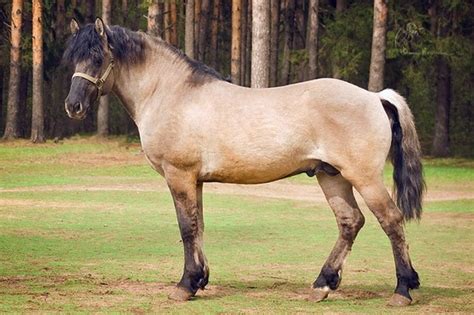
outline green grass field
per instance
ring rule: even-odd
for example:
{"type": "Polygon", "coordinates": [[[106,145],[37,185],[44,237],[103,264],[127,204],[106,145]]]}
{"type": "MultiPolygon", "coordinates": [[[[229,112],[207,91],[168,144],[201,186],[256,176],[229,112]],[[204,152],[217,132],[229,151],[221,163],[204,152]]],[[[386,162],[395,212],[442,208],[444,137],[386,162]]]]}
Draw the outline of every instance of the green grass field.
{"type": "MultiPolygon", "coordinates": [[[[337,237],[337,227],[332,213],[324,200],[314,178],[300,176],[249,189],[215,184],[205,187],[205,248],[211,270],[210,285],[189,303],[169,302],[167,295],[181,275],[183,261],[181,244],[172,201],[163,179],[148,166],[138,144],[128,143],[122,138],[102,142],[92,138],[77,138],[56,144],[32,145],[25,141],[0,143],[0,312],[112,312],[227,313],[392,313],[403,312],[442,313],[446,312],[473,313],[474,289],[474,161],[456,159],[424,161],[428,191],[423,218],[420,223],[409,223],[406,228],[413,263],[421,278],[422,288],[413,292],[414,304],[402,310],[390,308],[385,305],[396,284],[393,259],[389,242],[371,213],[361,204],[367,221],[354,246],[345,268],[340,289],[319,305],[306,301],[310,286],[328,255],[337,237]],[[308,199],[302,198],[298,192],[307,192],[308,199]]],[[[389,185],[391,169],[388,165],[385,176],[389,185]]]]}

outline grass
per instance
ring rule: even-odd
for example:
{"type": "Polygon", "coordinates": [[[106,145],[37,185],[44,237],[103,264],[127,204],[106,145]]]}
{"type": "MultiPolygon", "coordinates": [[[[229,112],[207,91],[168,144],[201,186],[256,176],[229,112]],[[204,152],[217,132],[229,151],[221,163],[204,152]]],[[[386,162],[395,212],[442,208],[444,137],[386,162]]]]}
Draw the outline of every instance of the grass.
{"type": "MultiPolygon", "coordinates": [[[[407,232],[413,262],[421,277],[422,287],[412,293],[416,304],[402,311],[384,306],[395,286],[395,271],[389,242],[368,210],[364,210],[367,221],[356,242],[346,264],[343,281],[339,290],[322,303],[316,304],[306,301],[308,289],[328,255],[337,237],[337,230],[333,216],[324,201],[307,201],[205,192],[205,248],[211,270],[211,282],[208,290],[198,293],[198,297],[187,303],[175,303],[167,300],[167,295],[181,275],[183,259],[177,224],[171,199],[162,179],[147,166],[138,146],[119,139],[104,141],[89,138],[68,140],[58,144],[34,145],[21,141],[0,144],[0,312],[155,312],[178,313],[390,313],[407,312],[414,313],[473,312],[474,286],[473,266],[474,250],[474,166],[471,160],[426,160],[425,172],[429,190],[423,220],[419,223],[408,223],[407,232]]],[[[284,182],[301,187],[314,183],[314,179],[298,176],[284,182]]],[[[386,177],[388,182],[391,169],[387,166],[386,177]]]]}

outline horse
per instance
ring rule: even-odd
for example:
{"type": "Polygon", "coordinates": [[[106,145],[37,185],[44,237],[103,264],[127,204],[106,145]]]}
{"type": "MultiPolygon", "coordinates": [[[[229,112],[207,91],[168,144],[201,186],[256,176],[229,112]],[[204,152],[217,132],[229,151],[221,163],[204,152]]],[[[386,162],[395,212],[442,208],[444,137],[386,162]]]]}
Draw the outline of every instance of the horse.
{"type": "Polygon", "coordinates": [[[404,233],[404,222],[421,217],[424,185],[420,146],[411,111],[402,96],[390,89],[375,93],[340,80],[325,78],[274,88],[248,88],[232,84],[211,68],[190,58],[161,39],[142,32],[134,32],[122,27],[105,25],[100,18],[93,23],[81,26],[73,19],[70,24],[72,34],[63,56],[64,60],[75,68],[64,109],[70,118],[83,120],[101,95],[115,93],[138,128],[143,152],[152,168],[165,178],[173,199],[184,250],[184,269],[181,279],[168,298],[184,302],[194,297],[199,289],[204,289],[209,280],[209,268],[203,249],[203,183],[210,182],[249,184],[265,183],[302,173],[316,177],[335,216],[339,230],[339,236],[334,247],[313,284],[309,296],[312,301],[321,301],[339,287],[343,265],[355,239],[365,220],[354,197],[353,188],[358,191],[390,240],[395,261],[397,284],[388,304],[404,307],[412,302],[409,290],[419,288],[419,277],[412,265],[404,233]],[[384,185],[382,178],[383,168],[389,157],[394,165],[394,201],[384,185]]]}

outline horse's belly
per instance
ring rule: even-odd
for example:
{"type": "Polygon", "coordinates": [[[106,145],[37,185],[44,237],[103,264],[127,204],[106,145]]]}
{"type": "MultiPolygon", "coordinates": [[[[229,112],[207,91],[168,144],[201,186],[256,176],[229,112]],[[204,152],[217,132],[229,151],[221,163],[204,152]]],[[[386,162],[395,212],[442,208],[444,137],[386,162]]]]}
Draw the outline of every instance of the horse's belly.
{"type": "Polygon", "coordinates": [[[319,160],[294,157],[290,159],[283,159],[270,161],[266,160],[241,160],[227,161],[219,165],[219,167],[203,167],[200,177],[200,181],[215,182],[233,183],[242,184],[256,184],[269,182],[301,173],[306,172],[310,174],[315,170],[320,163],[319,160]]]}

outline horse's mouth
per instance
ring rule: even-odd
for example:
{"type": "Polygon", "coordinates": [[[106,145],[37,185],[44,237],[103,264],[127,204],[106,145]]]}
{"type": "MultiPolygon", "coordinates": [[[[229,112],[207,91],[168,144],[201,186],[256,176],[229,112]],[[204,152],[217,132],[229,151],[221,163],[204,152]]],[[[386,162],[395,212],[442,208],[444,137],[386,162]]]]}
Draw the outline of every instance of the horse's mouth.
{"type": "Polygon", "coordinates": [[[69,118],[76,120],[84,120],[89,112],[91,107],[92,106],[83,106],[82,103],[78,109],[78,110],[73,111],[67,106],[65,106],[65,110],[69,118]]]}
{"type": "Polygon", "coordinates": [[[69,118],[76,120],[84,120],[86,118],[88,111],[88,109],[84,110],[82,110],[78,112],[73,112],[67,111],[67,114],[69,118]]]}

